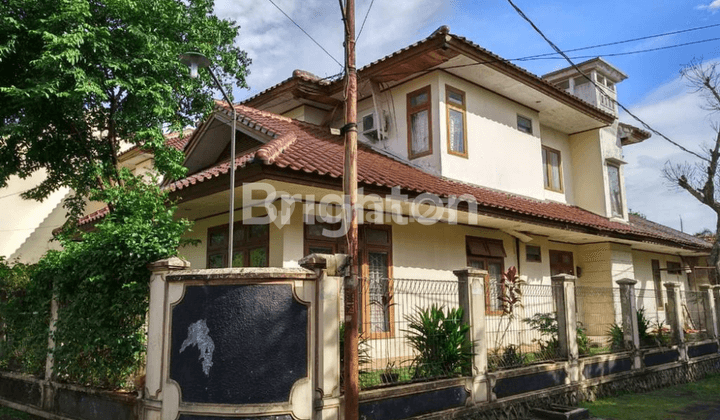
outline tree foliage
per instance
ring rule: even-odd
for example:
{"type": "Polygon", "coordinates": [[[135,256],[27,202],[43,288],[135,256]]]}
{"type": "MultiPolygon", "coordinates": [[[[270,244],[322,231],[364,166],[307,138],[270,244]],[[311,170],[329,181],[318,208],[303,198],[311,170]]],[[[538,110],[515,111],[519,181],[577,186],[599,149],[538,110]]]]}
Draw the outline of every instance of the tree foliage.
{"type": "Polygon", "coordinates": [[[246,67],[250,62],[245,53],[233,45],[240,28],[233,22],[222,20],[213,15],[214,2],[210,0],[5,0],[0,3],[0,187],[4,187],[12,174],[25,178],[42,167],[49,173],[45,182],[24,194],[27,198],[42,199],[61,186],[72,187],[79,196],[88,196],[91,188],[104,188],[106,181],[111,185],[121,182],[117,169],[117,156],[121,140],[152,149],[160,173],[174,177],[182,174],[181,153],[164,146],[162,128],[183,128],[212,106],[213,84],[207,72],[201,72],[200,79],[189,79],[187,68],[177,60],[180,53],[190,50],[201,52],[212,60],[223,84],[245,86],[246,67]]]}
{"type": "Polygon", "coordinates": [[[211,59],[222,84],[244,87],[248,57],[233,44],[240,28],[213,15],[213,0],[1,0],[0,5],[0,188],[14,175],[23,178],[44,167],[48,177],[35,188],[24,193],[24,198],[42,199],[63,185],[72,188],[77,195],[70,202],[71,220],[79,216],[87,199],[107,203],[111,212],[89,232],[66,229],[58,237],[63,249],[47,253],[33,269],[0,261],[0,290],[6,298],[0,305],[7,340],[0,342],[0,364],[34,374],[41,374],[47,352],[51,300],[54,295],[59,304],[54,353],[56,378],[69,382],[109,388],[127,387],[129,377],[143,366],[149,275],[146,263],[175,255],[191,223],[174,218],[175,206],[157,184],[119,168],[117,157],[122,141],[152,151],[158,174],[172,178],[182,175],[182,153],[166,146],[162,130],[183,128],[212,107],[213,82],[207,72],[192,80],[177,56],[186,51],[199,51],[211,59]]]}
{"type": "MultiPolygon", "coordinates": [[[[719,122],[714,122],[715,140],[709,145],[703,145],[699,160],[693,163],[687,162],[679,164],[667,163],[664,172],[665,178],[674,185],[686,191],[701,203],[713,210],[716,214],[716,232],[720,232],[720,193],[718,189],[720,182],[720,128],[719,122]]],[[[688,83],[691,88],[704,99],[703,109],[713,114],[720,112],[720,70],[719,63],[704,63],[700,61],[694,61],[681,70],[681,75],[688,83]]],[[[720,242],[716,234],[710,257],[710,264],[716,268],[716,276],[720,271],[720,242]]]]}

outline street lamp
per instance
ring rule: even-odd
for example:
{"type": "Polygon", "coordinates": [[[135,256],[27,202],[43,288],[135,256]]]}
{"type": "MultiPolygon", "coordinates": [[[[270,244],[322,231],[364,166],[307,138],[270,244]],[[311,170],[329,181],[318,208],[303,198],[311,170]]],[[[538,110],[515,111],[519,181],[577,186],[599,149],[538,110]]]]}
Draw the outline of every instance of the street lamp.
{"type": "Polygon", "coordinates": [[[230,170],[230,190],[229,207],[228,252],[228,268],[232,268],[233,258],[234,228],[235,177],[236,137],[236,122],[237,116],[235,108],[232,102],[224,90],[210,67],[211,61],[201,53],[195,52],[187,52],[179,56],[181,62],[190,68],[190,78],[197,78],[199,68],[206,68],[210,74],[216,85],[221,92],[232,111],[231,151],[230,170]]]}

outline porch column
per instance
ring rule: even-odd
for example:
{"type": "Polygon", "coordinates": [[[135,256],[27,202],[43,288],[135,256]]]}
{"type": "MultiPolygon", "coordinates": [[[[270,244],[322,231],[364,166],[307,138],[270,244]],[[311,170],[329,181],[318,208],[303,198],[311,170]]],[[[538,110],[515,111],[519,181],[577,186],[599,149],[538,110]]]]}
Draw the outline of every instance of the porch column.
{"type": "Polygon", "coordinates": [[[623,333],[623,342],[625,350],[632,350],[634,353],[634,361],[633,366],[636,370],[642,367],[640,356],[638,352],[640,347],[639,336],[639,329],[637,315],[637,308],[635,292],[635,285],[637,281],[633,279],[625,278],[616,281],[620,288],[621,313],[623,333]]]}
{"type": "Polygon", "coordinates": [[[715,339],[718,337],[718,327],[716,315],[716,304],[713,292],[712,286],[708,284],[703,284],[698,286],[703,295],[703,299],[705,311],[704,312],[706,329],[708,338],[715,339]]]}
{"type": "Polygon", "coordinates": [[[459,305],[463,310],[463,321],[469,325],[468,339],[473,343],[472,370],[472,378],[471,395],[472,403],[476,404],[489,401],[489,389],[486,375],[487,369],[487,347],[486,324],[485,280],[488,275],[488,271],[469,267],[452,272],[458,277],[458,289],[459,305]]]}
{"type": "MultiPolygon", "coordinates": [[[[147,317],[148,342],[147,343],[146,372],[144,394],[145,400],[162,400],[162,387],[163,346],[165,331],[165,311],[167,286],[166,277],[171,271],[187,270],[191,267],[191,263],[176,257],[172,257],[148,264],[148,269],[152,272],[149,288],[149,305],[147,317]]],[[[153,414],[146,414],[147,418],[160,414],[153,412],[153,414]]]]}
{"type": "Polygon", "coordinates": [[[684,336],[682,310],[682,304],[680,294],[680,284],[676,282],[666,282],[664,285],[667,291],[667,307],[666,320],[671,328],[671,335],[674,343],[679,345],[680,356],[681,360],[687,360],[684,344],[684,336]]]}
{"type": "Polygon", "coordinates": [[[340,292],[347,258],[346,254],[310,254],[299,261],[301,267],[315,271],[317,275],[316,289],[315,333],[315,353],[314,360],[315,368],[313,373],[314,383],[313,420],[336,420],[340,418],[341,409],[340,396],[340,327],[341,317],[340,292]]]}

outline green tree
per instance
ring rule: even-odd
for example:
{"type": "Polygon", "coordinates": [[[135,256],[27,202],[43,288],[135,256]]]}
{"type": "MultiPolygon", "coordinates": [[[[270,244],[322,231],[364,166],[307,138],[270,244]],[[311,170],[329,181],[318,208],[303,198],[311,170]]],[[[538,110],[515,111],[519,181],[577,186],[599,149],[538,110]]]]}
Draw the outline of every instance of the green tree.
{"type": "Polygon", "coordinates": [[[206,71],[197,79],[187,78],[188,70],[178,59],[179,54],[189,50],[198,51],[211,58],[223,84],[244,87],[249,60],[244,52],[233,45],[240,29],[235,23],[213,16],[213,0],[2,0],[0,4],[0,187],[4,187],[12,174],[24,177],[43,167],[49,175],[41,184],[24,194],[25,198],[42,199],[61,186],[73,187],[78,197],[87,197],[93,188],[103,189],[122,182],[117,169],[117,156],[121,140],[148,148],[154,152],[157,170],[161,173],[175,178],[183,173],[181,153],[164,146],[163,128],[183,128],[212,107],[213,84],[206,71]]]}
{"type": "Polygon", "coordinates": [[[144,326],[148,295],[148,262],[175,255],[190,222],[174,219],[174,206],[155,181],[149,183],[118,166],[117,155],[122,140],[153,152],[159,175],[172,178],[183,175],[182,153],[166,146],[162,130],[183,128],[212,108],[213,83],[206,71],[197,79],[188,78],[188,69],[178,61],[179,54],[191,50],[205,54],[217,65],[215,71],[224,85],[244,87],[249,58],[233,44],[239,30],[235,23],[214,17],[212,0],[0,0],[0,188],[14,175],[25,177],[44,167],[48,177],[35,188],[23,194],[25,198],[41,200],[63,185],[76,191],[75,199],[70,201],[71,221],[79,216],[87,199],[107,203],[111,211],[90,233],[66,229],[58,237],[64,250],[48,252],[32,270],[0,261],[0,301],[0,311],[9,340],[0,343],[0,365],[40,375],[47,344],[50,299],[53,295],[59,302],[55,355],[55,372],[59,380],[110,388],[131,387],[130,379],[142,366],[145,347],[144,326]]]}

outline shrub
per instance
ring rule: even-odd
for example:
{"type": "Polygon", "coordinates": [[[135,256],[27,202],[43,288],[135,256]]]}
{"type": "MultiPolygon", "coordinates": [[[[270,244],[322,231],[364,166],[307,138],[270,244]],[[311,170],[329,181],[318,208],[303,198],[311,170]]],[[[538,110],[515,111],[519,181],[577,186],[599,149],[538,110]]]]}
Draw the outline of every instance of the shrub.
{"type": "Polygon", "coordinates": [[[48,331],[50,304],[52,293],[52,284],[50,280],[37,275],[37,266],[18,263],[10,264],[4,258],[0,256],[0,336],[4,336],[5,340],[0,342],[0,368],[32,374],[39,376],[43,374],[48,348],[48,331]]]}
{"type": "Polygon", "coordinates": [[[470,374],[472,351],[472,344],[467,337],[470,327],[462,321],[464,312],[461,308],[446,310],[433,304],[430,308],[419,310],[416,314],[405,317],[408,322],[407,338],[412,348],[416,351],[417,355],[412,362],[413,378],[427,378],[449,376],[460,374],[470,374]]]}
{"type": "MultiPolygon", "coordinates": [[[[641,346],[652,345],[657,344],[664,345],[665,339],[662,335],[662,323],[658,323],[659,338],[652,334],[653,324],[645,315],[645,308],[639,308],[636,312],[636,316],[637,320],[639,341],[641,346]]],[[[624,341],[624,331],[622,326],[615,323],[613,323],[607,333],[610,338],[612,350],[622,350],[625,348],[624,341]]]]}
{"type": "MultiPolygon", "coordinates": [[[[522,319],[526,323],[532,328],[541,332],[541,338],[531,340],[539,345],[540,349],[540,357],[547,359],[556,358],[559,349],[558,328],[556,313],[539,313],[530,318],[522,319]]],[[[577,322],[576,331],[576,340],[578,347],[579,355],[589,354],[590,350],[590,342],[581,322],[577,322]]]]}

